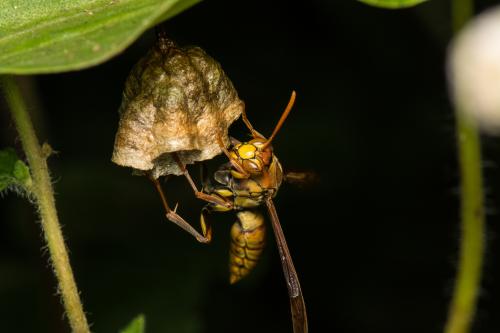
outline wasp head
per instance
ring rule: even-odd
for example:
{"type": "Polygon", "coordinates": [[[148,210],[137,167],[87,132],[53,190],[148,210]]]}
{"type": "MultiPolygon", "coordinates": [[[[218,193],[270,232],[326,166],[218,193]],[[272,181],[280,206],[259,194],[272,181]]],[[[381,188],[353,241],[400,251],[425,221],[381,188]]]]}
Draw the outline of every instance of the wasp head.
{"type": "Polygon", "coordinates": [[[269,166],[272,160],[273,150],[271,145],[266,145],[268,139],[262,138],[255,138],[248,142],[238,143],[232,147],[231,154],[234,160],[237,160],[244,170],[250,174],[254,175],[262,173],[264,169],[269,166]]]}
{"type": "MultiPolygon", "coordinates": [[[[282,114],[270,137],[266,138],[254,129],[247,118],[243,109],[242,118],[246,125],[252,133],[253,139],[247,142],[240,142],[234,139],[232,140],[232,144],[229,150],[222,149],[229,158],[236,169],[237,173],[233,173],[233,175],[237,175],[242,178],[246,178],[250,175],[257,175],[266,173],[266,171],[273,161],[273,149],[271,144],[276,135],[279,131],[291,110],[295,100],[296,93],[293,90],[291,97],[285,110],[282,114]]],[[[223,146],[222,139],[219,136],[219,143],[222,148],[223,146]]]]}

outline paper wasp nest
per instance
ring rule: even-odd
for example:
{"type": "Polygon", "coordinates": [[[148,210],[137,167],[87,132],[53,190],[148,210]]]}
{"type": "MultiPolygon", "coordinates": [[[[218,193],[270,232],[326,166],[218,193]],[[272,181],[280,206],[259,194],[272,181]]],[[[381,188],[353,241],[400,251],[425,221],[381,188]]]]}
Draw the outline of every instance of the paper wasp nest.
{"type": "Polygon", "coordinates": [[[155,178],[169,174],[180,175],[182,172],[173,158],[171,153],[176,152],[184,164],[191,164],[197,161],[207,160],[221,153],[217,138],[218,134],[228,144],[228,128],[240,115],[244,106],[232,84],[223,71],[219,64],[199,47],[179,47],[161,35],[157,45],[135,65],[126,81],[122,103],[119,110],[120,120],[116,136],[112,160],[116,164],[144,171],[150,171],[155,178]]]}

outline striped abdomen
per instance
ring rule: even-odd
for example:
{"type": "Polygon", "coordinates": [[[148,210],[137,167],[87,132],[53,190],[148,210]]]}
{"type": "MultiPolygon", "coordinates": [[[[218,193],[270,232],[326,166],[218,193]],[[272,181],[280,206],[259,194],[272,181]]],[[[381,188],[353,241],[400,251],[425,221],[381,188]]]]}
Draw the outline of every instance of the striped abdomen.
{"type": "Polygon", "coordinates": [[[230,283],[232,284],[245,277],[256,264],[263,250],[265,242],[265,228],[263,216],[259,213],[253,211],[245,210],[237,213],[238,221],[233,224],[231,231],[230,264],[230,283]]]}

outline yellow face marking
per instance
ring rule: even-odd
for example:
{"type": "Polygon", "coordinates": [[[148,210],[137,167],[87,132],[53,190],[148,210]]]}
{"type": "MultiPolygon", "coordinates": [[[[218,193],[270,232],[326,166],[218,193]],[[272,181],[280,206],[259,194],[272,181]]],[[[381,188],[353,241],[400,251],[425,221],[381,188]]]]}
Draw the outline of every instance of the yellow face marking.
{"type": "Polygon", "coordinates": [[[253,145],[249,144],[244,144],[239,147],[238,148],[238,155],[243,159],[250,159],[255,157],[255,152],[257,148],[253,145]]]}

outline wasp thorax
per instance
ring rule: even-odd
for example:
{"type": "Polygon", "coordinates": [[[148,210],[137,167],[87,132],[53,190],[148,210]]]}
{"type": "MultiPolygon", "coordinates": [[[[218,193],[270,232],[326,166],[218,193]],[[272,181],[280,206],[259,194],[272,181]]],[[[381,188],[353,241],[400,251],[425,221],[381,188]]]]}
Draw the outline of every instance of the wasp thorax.
{"type": "Polygon", "coordinates": [[[229,125],[238,118],[244,106],[232,84],[223,71],[220,65],[199,47],[179,47],[168,39],[160,37],[157,45],[135,65],[126,81],[122,103],[119,111],[120,117],[119,127],[116,136],[112,161],[120,165],[151,172],[154,177],[170,174],[181,175],[182,171],[173,158],[172,153],[176,153],[184,164],[210,159],[222,152],[217,140],[220,135],[224,143],[230,142],[227,133],[229,125]]]}

